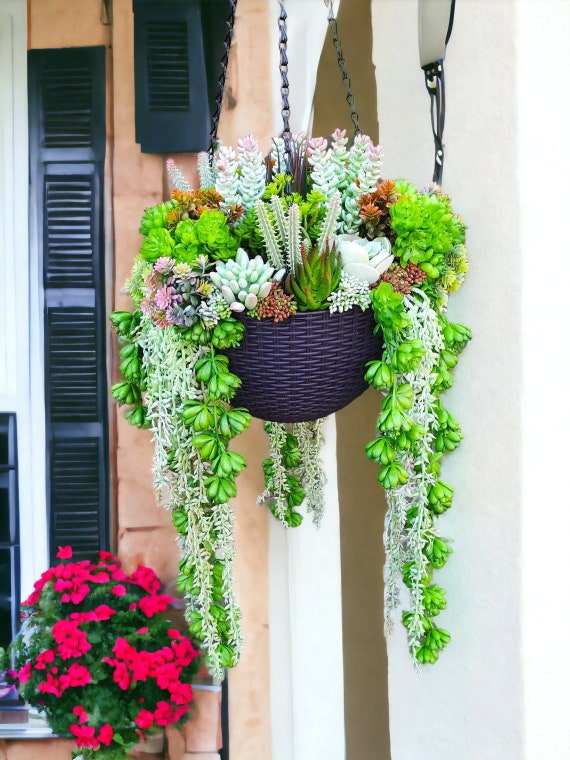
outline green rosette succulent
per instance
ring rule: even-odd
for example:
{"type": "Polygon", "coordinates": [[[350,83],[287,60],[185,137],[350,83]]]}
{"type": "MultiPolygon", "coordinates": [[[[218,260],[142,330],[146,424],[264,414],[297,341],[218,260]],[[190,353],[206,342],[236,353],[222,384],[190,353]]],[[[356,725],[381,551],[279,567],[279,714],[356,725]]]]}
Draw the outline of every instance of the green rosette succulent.
{"type": "Polygon", "coordinates": [[[161,228],[153,228],[147,234],[139,252],[145,261],[154,264],[160,257],[171,257],[175,246],[175,241],[167,229],[161,228]]]}
{"type": "Polygon", "coordinates": [[[193,261],[200,255],[206,255],[210,261],[221,260],[227,260],[234,257],[238,245],[228,226],[226,217],[222,211],[216,210],[207,210],[202,213],[198,219],[185,219],[178,223],[175,232],[176,249],[175,254],[176,261],[193,261]]]}
{"type": "Polygon", "coordinates": [[[338,289],[342,271],[342,264],[339,252],[326,248],[321,254],[316,246],[307,253],[302,252],[300,264],[296,267],[295,272],[288,275],[285,282],[285,288],[297,301],[299,311],[315,311],[329,308],[328,297],[338,289]]]}
{"type": "Polygon", "coordinates": [[[396,235],[393,251],[403,267],[410,262],[419,266],[427,275],[430,280],[437,281],[442,277],[448,268],[446,264],[446,254],[465,242],[465,226],[460,218],[452,210],[449,198],[440,192],[419,193],[415,187],[407,183],[396,183],[397,192],[402,194],[389,210],[392,229],[396,235]]]}
{"type": "Polygon", "coordinates": [[[168,218],[168,214],[175,208],[177,204],[175,200],[170,200],[154,206],[146,208],[142,217],[139,232],[143,235],[148,235],[151,230],[163,228],[166,229],[169,227],[168,218]]]}

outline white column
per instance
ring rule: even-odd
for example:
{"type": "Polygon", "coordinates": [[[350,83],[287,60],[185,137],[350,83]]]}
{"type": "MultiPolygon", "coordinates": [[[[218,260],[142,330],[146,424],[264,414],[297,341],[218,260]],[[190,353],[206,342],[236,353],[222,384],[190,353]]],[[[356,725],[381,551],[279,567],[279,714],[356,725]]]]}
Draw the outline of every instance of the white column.
{"type": "Polygon", "coordinates": [[[515,144],[518,151],[518,192],[520,207],[520,263],[522,275],[522,305],[521,314],[523,363],[522,404],[523,408],[521,613],[525,694],[526,759],[567,760],[570,756],[570,722],[567,715],[570,702],[570,660],[567,651],[570,611],[568,600],[568,564],[570,528],[569,447],[570,419],[568,359],[570,324],[568,285],[570,281],[570,247],[566,240],[569,200],[570,153],[567,80],[570,67],[570,4],[564,0],[541,2],[518,0],[516,17],[518,125],[515,144]],[[536,183],[544,189],[549,223],[537,212],[536,183]]]}
{"type": "Polygon", "coordinates": [[[45,453],[40,282],[37,258],[28,254],[28,228],[36,209],[29,208],[28,189],[27,23],[26,0],[0,0],[0,91],[2,99],[0,114],[0,410],[17,413],[22,587],[23,597],[30,593],[34,581],[47,566],[45,495],[45,453]]]}
{"type": "Polygon", "coordinates": [[[307,516],[299,528],[285,530],[276,521],[270,531],[270,612],[271,704],[273,751],[272,760],[340,760],[344,759],[344,720],[341,587],[338,491],[336,477],[336,426],[332,416],[324,425],[325,444],[323,451],[323,462],[328,479],[325,491],[326,510],[321,526],[317,529],[307,516]]]}
{"type": "MultiPolygon", "coordinates": [[[[307,517],[300,528],[286,530],[274,523],[270,531],[270,625],[271,701],[273,760],[344,760],[345,754],[340,535],[336,455],[336,423],[332,415],[324,425],[323,464],[327,475],[326,510],[320,529],[316,529],[307,517]]],[[[291,131],[309,131],[312,120],[312,105],[318,64],[327,28],[327,10],[322,0],[286,0],[291,119],[291,131]]],[[[275,93],[280,93],[278,62],[278,3],[274,4],[275,93]]],[[[275,104],[276,123],[275,134],[282,132],[281,103],[279,99],[275,104]]]]}

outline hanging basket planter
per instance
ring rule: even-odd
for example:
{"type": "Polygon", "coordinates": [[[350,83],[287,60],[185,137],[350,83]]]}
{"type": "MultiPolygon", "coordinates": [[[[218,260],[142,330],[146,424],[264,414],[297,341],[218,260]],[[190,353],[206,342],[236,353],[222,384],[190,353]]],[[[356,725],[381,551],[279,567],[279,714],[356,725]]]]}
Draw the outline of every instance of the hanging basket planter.
{"type": "Polygon", "coordinates": [[[364,381],[365,363],[380,357],[382,349],[381,336],[373,333],[374,317],[372,310],[354,308],[347,312],[331,314],[327,311],[299,313],[284,322],[262,321],[243,315],[237,317],[245,325],[245,333],[240,347],[226,351],[230,361],[230,368],[243,382],[233,401],[234,405],[246,407],[253,416],[268,421],[286,423],[311,421],[325,417],[345,407],[363,393],[369,385],[364,381]]]}
{"type": "Polygon", "coordinates": [[[451,506],[454,488],[440,477],[442,455],[458,446],[462,436],[458,421],[444,407],[439,395],[451,386],[456,359],[471,337],[470,330],[446,317],[448,295],[460,287],[468,267],[464,224],[438,185],[421,190],[405,180],[382,179],[382,149],[360,130],[334,18],[329,16],[355,131],[351,137],[338,128],[327,138],[291,132],[289,124],[285,7],[280,1],[280,57],[283,133],[273,139],[267,156],[252,135],[242,137],[235,149],[216,140],[223,76],[208,153],[198,156],[199,189],[191,188],[172,160],[166,163],[173,189],[170,199],[145,210],[139,229],[144,238],[126,286],[134,301],[134,312],[117,311],[110,317],[119,337],[122,381],[110,389],[117,402],[131,407],[125,415],[131,424],[152,428],[155,446],[154,474],[158,500],[171,511],[180,546],[178,588],[185,597],[189,629],[203,644],[211,674],[219,678],[238,662],[242,640],[239,606],[233,589],[234,519],[231,502],[237,494],[237,478],[248,462],[230,443],[249,426],[252,416],[264,420],[269,446],[263,465],[265,488],[259,499],[286,528],[299,526],[303,508],[318,526],[325,508],[325,475],[320,457],[323,419],[348,405],[370,386],[383,393],[375,438],[365,446],[366,456],[379,465],[378,480],[387,492],[386,544],[386,630],[390,630],[402,583],[410,590],[410,610],[401,615],[415,663],[434,663],[451,637],[433,620],[446,605],[444,590],[432,581],[432,574],[446,563],[451,547],[438,533],[435,519],[451,506]]]}

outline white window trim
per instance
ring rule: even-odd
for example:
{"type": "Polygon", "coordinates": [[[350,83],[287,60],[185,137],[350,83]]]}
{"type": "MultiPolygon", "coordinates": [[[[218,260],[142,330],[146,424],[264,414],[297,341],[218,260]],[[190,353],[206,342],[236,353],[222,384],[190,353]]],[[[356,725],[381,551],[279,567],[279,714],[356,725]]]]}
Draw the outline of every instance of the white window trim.
{"type": "Polygon", "coordinates": [[[21,591],[23,599],[31,591],[33,583],[46,568],[48,560],[45,480],[45,424],[41,273],[36,250],[29,254],[28,224],[35,224],[35,208],[29,203],[28,184],[27,26],[27,0],[0,0],[0,90],[3,105],[0,115],[0,410],[17,414],[21,566],[21,591]]]}

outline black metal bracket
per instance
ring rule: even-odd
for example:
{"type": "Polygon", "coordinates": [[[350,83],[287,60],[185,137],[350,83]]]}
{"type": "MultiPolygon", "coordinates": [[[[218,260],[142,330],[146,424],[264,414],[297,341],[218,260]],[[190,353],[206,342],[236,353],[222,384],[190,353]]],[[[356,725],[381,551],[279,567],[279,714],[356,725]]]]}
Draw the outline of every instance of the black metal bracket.
{"type": "Polygon", "coordinates": [[[443,135],[445,120],[445,92],[444,65],[443,58],[422,67],[425,77],[425,83],[431,102],[430,111],[435,150],[433,182],[441,186],[443,172],[444,156],[443,135]]]}

